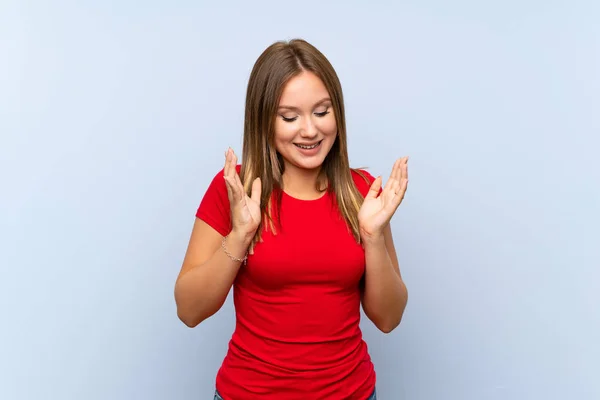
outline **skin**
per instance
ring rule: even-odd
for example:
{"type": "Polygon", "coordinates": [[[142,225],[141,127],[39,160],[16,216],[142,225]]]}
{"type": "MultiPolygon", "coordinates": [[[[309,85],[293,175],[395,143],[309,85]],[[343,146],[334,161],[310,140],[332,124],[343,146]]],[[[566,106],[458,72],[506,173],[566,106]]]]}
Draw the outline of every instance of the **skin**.
{"type": "MultiPolygon", "coordinates": [[[[290,80],[284,88],[275,125],[275,144],[285,163],[285,171],[283,176],[284,190],[293,197],[308,200],[324,195],[314,188],[322,163],[335,142],[337,134],[337,128],[328,91],[321,80],[311,72],[304,72],[290,80]],[[297,145],[319,143],[318,148],[309,154],[299,149],[297,145]]],[[[396,160],[381,194],[382,178],[378,176],[373,183],[358,214],[360,233],[365,249],[366,266],[364,291],[362,297],[362,305],[366,315],[382,332],[389,333],[399,325],[407,303],[408,293],[401,276],[390,226],[390,221],[404,197],[408,185],[407,156],[396,160]]],[[[196,219],[181,270],[176,283],[175,294],[179,318],[189,327],[195,326],[218,311],[224,302],[242,263],[230,259],[220,248],[223,237],[203,221],[196,219]]],[[[229,148],[225,154],[224,176],[231,206],[232,230],[225,240],[229,252],[238,258],[243,258],[260,223],[260,201],[261,183],[258,177],[253,183],[250,197],[245,192],[236,170],[237,156],[229,148]]]]}
{"type": "Polygon", "coordinates": [[[315,190],[315,184],[320,168],[333,145],[337,136],[337,124],[331,108],[332,104],[328,91],[320,79],[312,73],[306,72],[290,80],[284,88],[281,98],[275,125],[275,145],[278,152],[282,155],[285,165],[285,172],[283,176],[284,190],[290,195],[303,199],[310,199],[323,195],[315,190]],[[312,144],[321,141],[316,155],[306,156],[298,149],[297,144],[312,144]]]}
{"type": "Polygon", "coordinates": [[[366,261],[365,286],[362,301],[363,308],[368,318],[384,333],[389,333],[400,324],[408,299],[407,289],[402,279],[400,271],[390,225],[390,221],[396,210],[403,200],[407,187],[408,179],[407,165],[408,157],[403,157],[395,162],[387,182],[379,196],[378,194],[382,184],[382,177],[377,177],[370,189],[358,214],[361,238],[364,244],[366,261]]]}

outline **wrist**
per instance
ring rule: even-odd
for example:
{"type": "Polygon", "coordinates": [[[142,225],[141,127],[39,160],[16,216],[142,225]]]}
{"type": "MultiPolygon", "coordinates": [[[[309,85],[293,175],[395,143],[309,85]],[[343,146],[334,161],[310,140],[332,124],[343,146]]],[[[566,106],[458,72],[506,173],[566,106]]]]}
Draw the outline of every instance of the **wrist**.
{"type": "Polygon", "coordinates": [[[375,245],[383,243],[385,241],[383,232],[369,232],[362,230],[360,232],[360,236],[363,243],[366,244],[375,245]]]}
{"type": "Polygon", "coordinates": [[[236,247],[242,246],[246,249],[250,244],[256,232],[243,232],[233,228],[228,235],[229,240],[234,243],[235,243],[236,247]]]}
{"type": "Polygon", "coordinates": [[[372,236],[365,236],[361,237],[362,242],[365,247],[375,248],[380,247],[385,248],[385,239],[383,235],[376,235],[372,236]]]}
{"type": "Polygon", "coordinates": [[[223,237],[221,245],[222,249],[229,259],[233,261],[245,264],[247,259],[249,243],[244,240],[236,233],[230,232],[230,234],[224,237],[223,237]]]}

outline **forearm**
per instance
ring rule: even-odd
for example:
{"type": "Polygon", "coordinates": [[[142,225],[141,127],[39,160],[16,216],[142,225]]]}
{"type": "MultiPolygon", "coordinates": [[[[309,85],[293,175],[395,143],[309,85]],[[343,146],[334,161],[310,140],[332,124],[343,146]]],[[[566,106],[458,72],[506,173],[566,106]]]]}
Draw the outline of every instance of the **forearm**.
{"type": "Polygon", "coordinates": [[[408,296],[407,289],[400,275],[396,270],[386,247],[385,241],[383,237],[365,241],[366,272],[363,299],[363,306],[365,313],[382,332],[389,333],[400,324],[407,302],[408,296]]]}
{"type": "MultiPolygon", "coordinates": [[[[194,327],[217,312],[225,302],[242,262],[232,260],[220,246],[214,253],[210,259],[203,263],[194,267],[180,277],[175,286],[175,297],[178,316],[187,326],[194,327]]],[[[251,241],[232,234],[226,239],[226,247],[228,252],[237,258],[243,258],[251,241]]]]}

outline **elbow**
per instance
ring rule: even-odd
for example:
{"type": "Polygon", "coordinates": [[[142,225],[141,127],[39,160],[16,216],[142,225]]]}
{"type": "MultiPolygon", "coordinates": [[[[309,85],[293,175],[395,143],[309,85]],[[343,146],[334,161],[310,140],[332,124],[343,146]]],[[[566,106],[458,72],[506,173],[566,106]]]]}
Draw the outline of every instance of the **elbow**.
{"type": "Polygon", "coordinates": [[[181,322],[185,325],[190,328],[194,328],[202,322],[202,319],[197,316],[182,311],[182,310],[178,309],[177,314],[178,317],[181,322]]]}
{"type": "Polygon", "coordinates": [[[176,303],[177,316],[181,322],[189,328],[193,328],[200,324],[205,318],[199,308],[200,307],[195,306],[185,299],[182,298],[181,299],[177,292],[175,297],[176,303]]]}
{"type": "Polygon", "coordinates": [[[177,315],[180,321],[184,323],[187,327],[192,328],[197,326],[204,321],[209,318],[217,312],[218,308],[211,308],[209,309],[201,307],[185,304],[187,305],[177,304],[177,315]]]}
{"type": "Polygon", "coordinates": [[[193,328],[199,325],[205,318],[202,312],[202,308],[199,304],[195,304],[181,289],[179,279],[175,287],[174,297],[175,301],[177,317],[186,327],[193,328]]]}
{"type": "Polygon", "coordinates": [[[402,314],[398,317],[387,316],[383,316],[379,315],[377,316],[367,312],[367,316],[375,326],[378,330],[385,334],[388,334],[395,330],[400,324],[402,318],[402,314]]]}
{"type": "Polygon", "coordinates": [[[403,294],[402,299],[399,303],[397,310],[393,313],[379,319],[375,325],[376,325],[379,330],[385,334],[388,334],[395,330],[400,324],[402,320],[403,316],[408,300],[408,293],[405,285],[402,283],[403,289],[403,294]]]}
{"type": "Polygon", "coordinates": [[[376,324],[376,326],[381,332],[385,334],[389,334],[393,331],[399,326],[401,319],[401,318],[396,321],[390,321],[382,322],[378,324],[376,324]]]}
{"type": "Polygon", "coordinates": [[[407,300],[406,296],[398,308],[397,308],[392,311],[388,309],[390,311],[387,313],[380,313],[368,312],[367,315],[369,318],[377,328],[379,330],[384,334],[388,334],[394,331],[400,324],[402,320],[406,306],[407,300]]]}
{"type": "Polygon", "coordinates": [[[177,315],[180,321],[184,323],[187,327],[192,328],[197,326],[204,321],[209,318],[213,315],[218,311],[219,307],[202,307],[197,305],[187,304],[177,304],[177,315]]]}

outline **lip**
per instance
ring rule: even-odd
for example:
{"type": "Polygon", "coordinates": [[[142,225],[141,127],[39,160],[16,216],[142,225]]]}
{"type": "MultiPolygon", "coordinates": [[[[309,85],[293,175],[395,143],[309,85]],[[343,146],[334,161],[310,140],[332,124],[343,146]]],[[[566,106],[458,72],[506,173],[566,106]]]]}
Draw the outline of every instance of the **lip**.
{"type": "Polygon", "coordinates": [[[320,141],[316,141],[311,143],[294,143],[295,145],[304,146],[312,146],[318,144],[319,144],[323,141],[322,140],[318,140],[320,141]]]}
{"type": "MultiPolygon", "coordinates": [[[[297,149],[298,153],[305,157],[312,157],[318,155],[321,151],[321,147],[323,140],[319,140],[321,141],[313,142],[312,145],[317,145],[313,148],[307,149],[299,146],[295,143],[296,151],[297,149]]],[[[302,144],[306,146],[308,145],[302,144]]]]}

